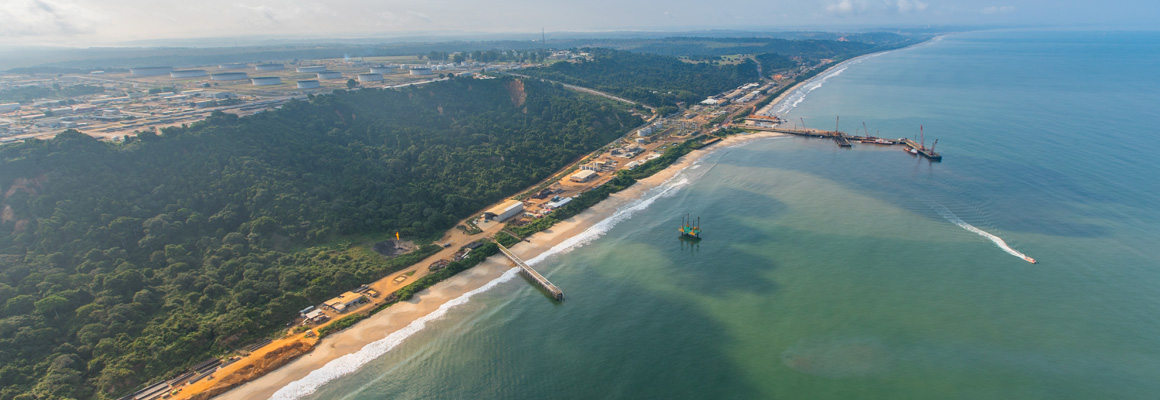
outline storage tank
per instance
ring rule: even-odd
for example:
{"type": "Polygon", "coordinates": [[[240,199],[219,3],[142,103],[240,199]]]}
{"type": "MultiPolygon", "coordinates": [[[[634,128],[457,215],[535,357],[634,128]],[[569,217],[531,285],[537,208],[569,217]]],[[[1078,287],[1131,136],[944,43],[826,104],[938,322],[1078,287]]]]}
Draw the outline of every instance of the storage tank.
{"type": "Polygon", "coordinates": [[[243,72],[229,72],[225,73],[220,73],[210,74],[211,81],[229,81],[244,80],[248,78],[247,73],[243,72]]]}
{"type": "Polygon", "coordinates": [[[301,66],[296,68],[296,71],[300,73],[311,73],[326,72],[327,67],[323,66],[301,66]]]}
{"type": "Polygon", "coordinates": [[[343,75],[339,72],[333,71],[326,71],[317,73],[317,79],[341,79],[343,75]]]}
{"type": "Polygon", "coordinates": [[[298,80],[297,83],[297,88],[302,89],[318,88],[321,87],[319,80],[298,80]]]}
{"type": "Polygon", "coordinates": [[[363,74],[358,74],[357,79],[360,82],[377,82],[383,80],[383,74],[379,73],[361,73],[363,74]]]}
{"type": "Polygon", "coordinates": [[[158,67],[139,67],[131,68],[130,72],[132,76],[157,76],[170,74],[173,70],[173,67],[163,66],[158,67]]]}
{"type": "Polygon", "coordinates": [[[243,63],[224,63],[226,64],[221,64],[219,65],[219,69],[240,69],[247,68],[249,64],[243,63]]]}
{"type": "Polygon", "coordinates": [[[207,75],[205,70],[175,70],[169,73],[172,78],[185,78],[202,77],[207,75]]]}
{"type": "Polygon", "coordinates": [[[257,77],[251,78],[252,86],[269,86],[281,84],[281,77],[257,77]]]}
{"type": "Polygon", "coordinates": [[[432,75],[433,71],[429,68],[411,68],[410,71],[410,75],[432,75]]]}
{"type": "Polygon", "coordinates": [[[261,64],[254,66],[255,70],[262,71],[269,71],[280,70],[285,69],[285,66],[282,64],[261,64]]]}
{"type": "Polygon", "coordinates": [[[395,68],[387,66],[371,66],[370,69],[370,73],[374,73],[387,74],[395,72],[395,68]]]}

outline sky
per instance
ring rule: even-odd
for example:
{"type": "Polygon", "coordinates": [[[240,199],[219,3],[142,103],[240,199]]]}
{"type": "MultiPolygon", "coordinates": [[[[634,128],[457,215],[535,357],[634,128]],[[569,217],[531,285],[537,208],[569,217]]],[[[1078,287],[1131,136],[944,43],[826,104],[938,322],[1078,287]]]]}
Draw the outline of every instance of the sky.
{"type": "Polygon", "coordinates": [[[870,26],[978,25],[1091,25],[1153,27],[1160,23],[1160,0],[645,0],[325,0],[0,0],[0,45],[93,46],[162,39],[264,36],[303,38],[348,38],[440,33],[504,33],[552,31],[624,31],[724,29],[767,30],[791,30],[797,27],[829,27],[833,30],[870,26]]]}

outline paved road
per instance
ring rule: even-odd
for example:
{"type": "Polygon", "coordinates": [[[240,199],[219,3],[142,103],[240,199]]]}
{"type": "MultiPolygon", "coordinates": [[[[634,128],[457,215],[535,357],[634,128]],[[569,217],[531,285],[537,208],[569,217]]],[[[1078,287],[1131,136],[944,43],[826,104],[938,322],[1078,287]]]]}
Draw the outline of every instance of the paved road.
{"type": "Polygon", "coordinates": [[[510,72],[504,72],[508,74],[529,79],[538,79],[542,81],[559,84],[569,89],[604,97],[618,101],[636,105],[641,105],[655,113],[655,108],[650,106],[646,105],[607,93],[588,88],[564,83],[542,78],[537,78],[510,72]]]}

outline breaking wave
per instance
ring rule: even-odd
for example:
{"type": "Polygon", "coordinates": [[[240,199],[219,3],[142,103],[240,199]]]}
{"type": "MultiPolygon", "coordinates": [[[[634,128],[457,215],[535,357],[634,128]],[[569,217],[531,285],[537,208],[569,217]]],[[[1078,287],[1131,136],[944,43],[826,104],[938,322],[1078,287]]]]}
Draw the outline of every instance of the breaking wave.
{"type": "MultiPolygon", "coordinates": [[[[280,389],[271,396],[271,400],[296,400],[312,394],[323,385],[334,380],[357,371],[361,367],[392,350],[408,338],[424,329],[429,322],[439,319],[454,307],[467,303],[469,299],[477,294],[485,292],[517,276],[519,268],[512,268],[499,277],[444,304],[429,314],[415,320],[403,328],[388,335],[384,338],[368,344],[356,352],[335,359],[318,369],[280,389]]],[[[618,224],[650,206],[658,199],[672,196],[681,188],[689,184],[691,180],[680,171],[672,177],[640,198],[618,209],[610,216],[598,222],[581,233],[567,239],[546,251],[526,261],[527,265],[535,265],[552,256],[564,254],[593,241],[602,236],[618,224]]]]}

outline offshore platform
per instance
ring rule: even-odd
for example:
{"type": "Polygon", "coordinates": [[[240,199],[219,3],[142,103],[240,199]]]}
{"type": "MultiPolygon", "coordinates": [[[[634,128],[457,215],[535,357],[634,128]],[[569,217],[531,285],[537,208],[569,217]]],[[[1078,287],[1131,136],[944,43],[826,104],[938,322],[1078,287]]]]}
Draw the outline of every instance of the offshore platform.
{"type": "Polygon", "coordinates": [[[678,229],[682,237],[694,239],[701,239],[700,235],[702,231],[699,226],[699,217],[697,217],[697,224],[692,226],[692,217],[688,215],[685,216],[682,222],[682,226],[678,229]]]}

